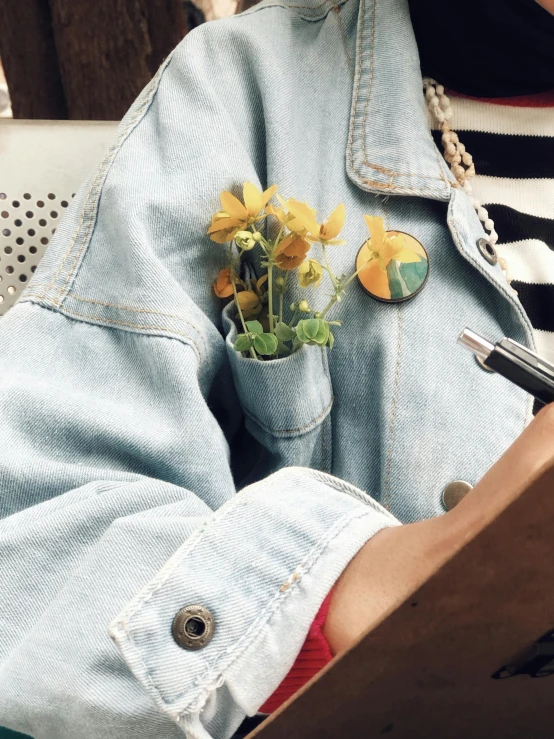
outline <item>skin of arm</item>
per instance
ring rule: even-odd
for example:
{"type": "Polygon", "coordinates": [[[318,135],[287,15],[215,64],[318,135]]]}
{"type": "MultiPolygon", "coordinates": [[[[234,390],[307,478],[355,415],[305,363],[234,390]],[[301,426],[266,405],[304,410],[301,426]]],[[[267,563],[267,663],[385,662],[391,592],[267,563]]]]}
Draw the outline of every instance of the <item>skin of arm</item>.
{"type": "Polygon", "coordinates": [[[497,512],[513,499],[522,485],[554,459],[554,402],[541,410],[520,436],[482,479],[453,510],[437,518],[382,530],[369,540],[348,565],[335,585],[323,632],[334,655],[352,647],[363,634],[372,629],[416,590],[439,567],[464,545],[477,526],[493,520],[497,512]]]}
{"type": "Polygon", "coordinates": [[[537,0],[538,4],[539,4],[552,14],[554,14],[554,0],[537,0]]]}

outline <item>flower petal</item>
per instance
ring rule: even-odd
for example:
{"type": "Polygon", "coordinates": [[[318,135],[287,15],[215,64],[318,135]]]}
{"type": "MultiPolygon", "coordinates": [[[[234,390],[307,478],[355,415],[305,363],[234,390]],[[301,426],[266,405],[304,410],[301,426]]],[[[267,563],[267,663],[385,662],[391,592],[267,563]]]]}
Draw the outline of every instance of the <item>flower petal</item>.
{"type": "Polygon", "coordinates": [[[411,263],[418,262],[423,260],[418,254],[410,249],[404,249],[396,254],[393,258],[397,261],[405,263],[411,263]]]}
{"type": "Polygon", "coordinates": [[[240,307],[243,311],[247,311],[255,309],[260,303],[260,300],[257,294],[253,291],[248,290],[246,291],[242,291],[237,294],[236,301],[240,307]]]}
{"type": "Polygon", "coordinates": [[[220,194],[220,198],[224,211],[229,214],[230,217],[237,218],[247,221],[249,216],[248,211],[244,205],[230,192],[225,191],[220,194]]]}
{"type": "Polygon", "coordinates": [[[208,229],[207,233],[210,234],[219,231],[223,230],[227,230],[236,226],[238,227],[244,223],[240,219],[232,218],[222,218],[213,222],[208,229]]]}
{"type": "Polygon", "coordinates": [[[275,253],[276,257],[275,262],[280,269],[289,270],[294,269],[300,265],[304,260],[310,248],[310,244],[306,240],[294,233],[290,233],[280,244],[275,253]]]}
{"type": "Polygon", "coordinates": [[[231,269],[227,268],[220,271],[216,280],[214,283],[214,291],[217,297],[222,298],[230,297],[234,292],[230,277],[230,270],[231,269]]]}
{"type": "Polygon", "coordinates": [[[386,232],[384,226],[383,219],[380,217],[365,215],[363,216],[369,231],[371,239],[371,246],[372,250],[377,251],[379,250],[385,239],[386,232]]]}
{"type": "Polygon", "coordinates": [[[262,202],[263,198],[262,194],[251,182],[245,182],[243,186],[243,195],[245,206],[250,217],[254,217],[258,214],[265,204],[262,202]]]}
{"type": "Polygon", "coordinates": [[[260,291],[263,285],[267,282],[268,278],[268,274],[267,273],[263,275],[256,281],[256,282],[255,286],[258,293],[260,293],[260,291]]]}
{"type": "Polygon", "coordinates": [[[319,237],[320,231],[320,226],[314,216],[315,211],[309,207],[306,203],[295,200],[291,198],[286,203],[288,210],[300,223],[302,223],[305,229],[314,236],[319,237]]]}
{"type": "Polygon", "coordinates": [[[276,192],[278,188],[278,186],[277,185],[273,185],[265,190],[262,195],[262,208],[266,206],[266,205],[276,192]]]}
{"type": "Polygon", "coordinates": [[[345,206],[341,203],[333,211],[324,225],[323,232],[325,239],[332,239],[336,237],[344,226],[346,215],[345,206]]]}

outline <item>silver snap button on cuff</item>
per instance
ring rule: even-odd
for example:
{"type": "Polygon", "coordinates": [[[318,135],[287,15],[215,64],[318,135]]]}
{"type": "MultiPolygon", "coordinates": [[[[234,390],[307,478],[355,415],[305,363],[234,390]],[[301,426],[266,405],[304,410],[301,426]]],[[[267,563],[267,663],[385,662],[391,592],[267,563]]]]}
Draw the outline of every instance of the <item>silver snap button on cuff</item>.
{"type": "Polygon", "coordinates": [[[457,480],[448,484],[444,489],[442,495],[442,502],[447,511],[449,511],[456,507],[459,503],[473,487],[472,485],[464,481],[457,480]]]}
{"type": "Polygon", "coordinates": [[[479,238],[477,241],[477,247],[479,251],[484,258],[488,263],[492,265],[496,265],[498,261],[498,257],[497,252],[495,248],[491,242],[485,238],[479,238]]]}
{"type": "Polygon", "coordinates": [[[203,648],[210,642],[213,637],[215,629],[215,621],[210,611],[202,605],[189,605],[182,608],[176,615],[172,624],[172,635],[176,643],[184,649],[193,650],[197,650],[203,648]]]}

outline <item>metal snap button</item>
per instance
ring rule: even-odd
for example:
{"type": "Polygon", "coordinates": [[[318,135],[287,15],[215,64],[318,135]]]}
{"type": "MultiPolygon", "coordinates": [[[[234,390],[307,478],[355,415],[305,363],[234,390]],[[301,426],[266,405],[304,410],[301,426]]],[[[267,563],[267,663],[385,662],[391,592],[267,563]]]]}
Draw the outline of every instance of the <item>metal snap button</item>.
{"type": "Polygon", "coordinates": [[[488,366],[479,356],[475,355],[474,356],[477,363],[481,368],[482,369],[488,372],[493,373],[495,372],[495,370],[488,366]]]}
{"type": "Polygon", "coordinates": [[[459,503],[473,487],[472,485],[464,481],[457,480],[448,484],[444,489],[442,495],[442,502],[447,511],[449,511],[456,507],[459,503]]]}
{"type": "Polygon", "coordinates": [[[193,650],[197,650],[203,648],[210,642],[213,637],[215,629],[215,621],[210,611],[202,605],[189,605],[182,608],[176,615],[172,624],[172,635],[176,643],[184,649],[193,650]]]}
{"type": "Polygon", "coordinates": [[[495,248],[491,242],[485,238],[482,237],[477,240],[477,247],[482,255],[488,263],[492,265],[496,265],[498,261],[498,257],[497,252],[495,248]]]}

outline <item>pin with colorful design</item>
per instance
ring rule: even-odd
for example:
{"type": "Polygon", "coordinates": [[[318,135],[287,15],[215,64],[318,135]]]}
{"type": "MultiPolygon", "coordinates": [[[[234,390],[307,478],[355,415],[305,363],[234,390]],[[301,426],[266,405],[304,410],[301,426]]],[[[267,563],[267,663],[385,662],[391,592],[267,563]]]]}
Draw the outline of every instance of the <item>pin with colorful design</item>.
{"type": "Polygon", "coordinates": [[[402,232],[385,230],[382,217],[363,216],[370,232],[370,237],[362,246],[358,252],[356,259],[357,278],[363,290],[376,300],[391,303],[398,303],[411,299],[420,292],[427,280],[429,272],[428,254],[420,242],[410,235],[402,232]]]}

